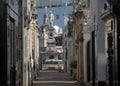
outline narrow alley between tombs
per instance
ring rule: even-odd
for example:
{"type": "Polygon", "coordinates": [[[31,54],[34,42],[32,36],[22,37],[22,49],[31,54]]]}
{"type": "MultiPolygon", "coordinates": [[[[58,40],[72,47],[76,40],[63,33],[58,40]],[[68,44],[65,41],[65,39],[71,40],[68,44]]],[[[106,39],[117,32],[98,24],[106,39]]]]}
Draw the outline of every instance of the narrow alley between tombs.
{"type": "Polygon", "coordinates": [[[56,71],[54,70],[43,70],[45,71],[41,71],[37,74],[39,75],[37,76],[35,81],[33,81],[33,86],[92,86],[90,85],[81,85],[76,81],[78,80],[76,80],[71,76],[69,75],[71,74],[56,71]]]}
{"type": "Polygon", "coordinates": [[[0,0],[0,60],[0,86],[120,86],[120,26],[120,0],[0,0]]]}

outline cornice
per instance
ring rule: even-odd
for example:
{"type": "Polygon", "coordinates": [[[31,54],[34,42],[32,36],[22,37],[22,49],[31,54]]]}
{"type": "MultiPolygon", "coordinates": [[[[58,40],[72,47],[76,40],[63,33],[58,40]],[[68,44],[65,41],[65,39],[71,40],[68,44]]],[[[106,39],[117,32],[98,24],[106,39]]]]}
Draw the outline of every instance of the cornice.
{"type": "Polygon", "coordinates": [[[113,8],[106,2],[104,5],[104,9],[103,7],[101,18],[105,21],[106,21],[114,17],[113,10],[113,8]]]}
{"type": "Polygon", "coordinates": [[[114,17],[114,15],[111,9],[108,9],[106,10],[102,13],[101,18],[105,21],[106,21],[114,17]]]}

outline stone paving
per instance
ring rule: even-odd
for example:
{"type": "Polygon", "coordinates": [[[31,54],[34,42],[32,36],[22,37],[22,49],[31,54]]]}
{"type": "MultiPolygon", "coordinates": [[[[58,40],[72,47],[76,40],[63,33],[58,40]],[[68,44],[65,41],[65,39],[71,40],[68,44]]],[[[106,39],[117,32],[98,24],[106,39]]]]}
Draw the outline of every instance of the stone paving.
{"type": "Polygon", "coordinates": [[[33,86],[87,86],[85,85],[81,85],[77,83],[77,81],[72,78],[68,73],[64,73],[55,71],[51,71],[47,70],[48,71],[40,71],[38,75],[38,76],[34,82],[33,80],[33,86]]]}

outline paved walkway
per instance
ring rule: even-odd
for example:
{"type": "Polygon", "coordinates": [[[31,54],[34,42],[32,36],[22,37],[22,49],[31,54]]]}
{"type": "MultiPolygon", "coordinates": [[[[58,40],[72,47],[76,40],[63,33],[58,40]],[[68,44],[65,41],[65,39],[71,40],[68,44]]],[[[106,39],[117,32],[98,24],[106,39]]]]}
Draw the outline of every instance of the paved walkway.
{"type": "Polygon", "coordinates": [[[40,71],[37,78],[36,77],[36,81],[33,81],[33,86],[84,86],[86,85],[81,85],[77,84],[77,81],[72,78],[68,73],[61,73],[56,71],[52,71],[46,70],[48,71],[40,71]]]}

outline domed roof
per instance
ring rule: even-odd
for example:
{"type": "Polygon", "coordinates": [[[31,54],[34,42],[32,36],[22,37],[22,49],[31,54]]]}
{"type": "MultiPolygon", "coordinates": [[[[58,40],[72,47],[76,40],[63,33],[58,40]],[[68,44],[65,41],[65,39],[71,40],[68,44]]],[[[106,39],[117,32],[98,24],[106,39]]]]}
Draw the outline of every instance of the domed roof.
{"type": "Polygon", "coordinates": [[[62,34],[63,33],[62,28],[58,27],[60,26],[55,25],[53,26],[57,34],[62,34]]]}

